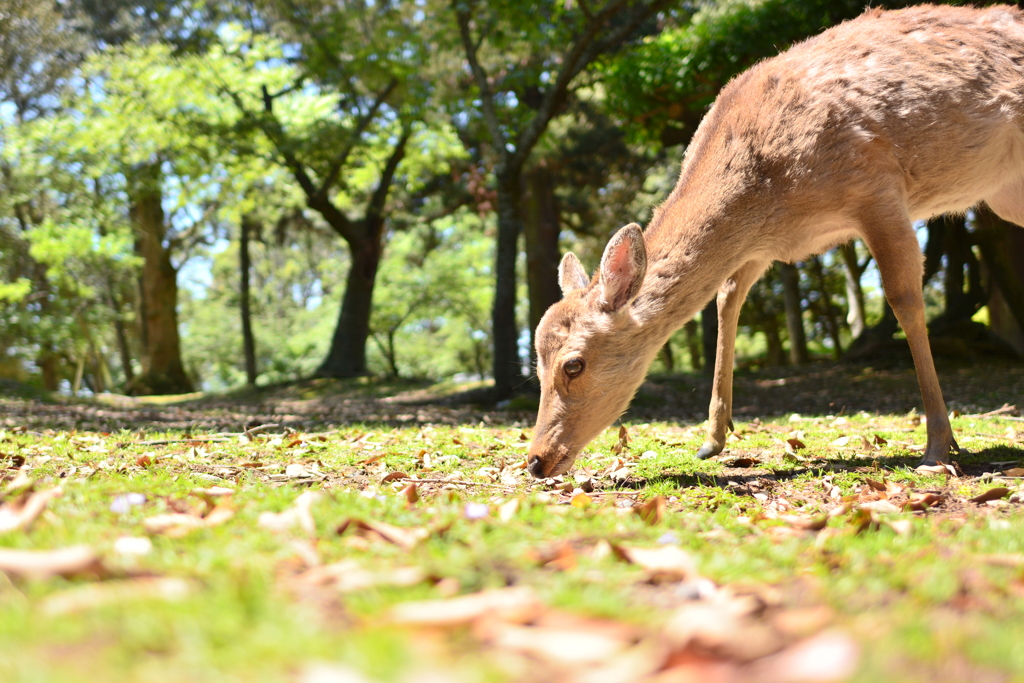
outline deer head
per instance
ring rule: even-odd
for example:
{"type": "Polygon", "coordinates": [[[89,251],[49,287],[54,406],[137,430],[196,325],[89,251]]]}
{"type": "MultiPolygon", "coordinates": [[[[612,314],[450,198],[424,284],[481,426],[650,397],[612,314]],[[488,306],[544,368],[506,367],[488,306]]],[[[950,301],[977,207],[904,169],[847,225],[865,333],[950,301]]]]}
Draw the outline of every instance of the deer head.
{"type": "Polygon", "coordinates": [[[528,456],[529,471],[538,478],[556,476],[569,470],[581,449],[623,413],[645,376],[653,354],[631,306],[641,290],[648,265],[643,234],[638,224],[630,224],[614,235],[605,249],[597,276],[591,281],[576,256],[566,253],[559,266],[559,282],[564,297],[546,312],[537,328],[536,341],[541,398],[534,438],[528,456]]]}

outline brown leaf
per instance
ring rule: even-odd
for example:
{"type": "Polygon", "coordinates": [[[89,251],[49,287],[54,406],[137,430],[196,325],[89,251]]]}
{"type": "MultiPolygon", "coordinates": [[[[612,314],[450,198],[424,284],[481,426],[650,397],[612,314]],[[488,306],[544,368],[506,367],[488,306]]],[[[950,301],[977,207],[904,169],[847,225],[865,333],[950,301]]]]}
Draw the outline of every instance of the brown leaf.
{"type": "Polygon", "coordinates": [[[763,464],[760,459],[752,457],[741,457],[724,462],[725,466],[739,468],[748,468],[763,464]]]}
{"type": "Polygon", "coordinates": [[[872,439],[872,443],[876,445],[881,446],[887,445],[887,440],[876,433],[872,439]]]}
{"type": "Polygon", "coordinates": [[[988,490],[979,495],[969,499],[972,502],[981,504],[989,501],[1001,499],[1010,493],[1010,489],[1003,487],[996,487],[988,490]]]}
{"type": "Polygon", "coordinates": [[[510,623],[527,623],[533,621],[543,612],[544,606],[531,587],[521,586],[490,590],[443,600],[416,601],[399,604],[390,611],[390,621],[398,624],[423,626],[452,627],[468,624],[484,617],[510,623]]]}
{"type": "Polygon", "coordinates": [[[628,448],[629,441],[628,430],[624,425],[621,425],[618,434],[618,439],[615,445],[611,449],[614,454],[618,455],[628,448]]]}
{"type": "Polygon", "coordinates": [[[81,586],[65,590],[49,596],[42,601],[39,606],[42,613],[52,616],[79,612],[109,605],[121,606],[133,600],[159,600],[167,602],[175,602],[183,599],[193,592],[195,586],[185,579],[168,577],[142,577],[81,586]]]}
{"type": "Polygon", "coordinates": [[[942,503],[944,499],[943,495],[932,492],[916,493],[903,507],[903,511],[921,511],[929,509],[931,507],[942,503]]]}
{"type": "Polygon", "coordinates": [[[666,507],[666,498],[660,494],[649,499],[640,505],[633,508],[633,509],[647,525],[654,526],[660,523],[664,518],[666,507]]]}
{"type": "Polygon", "coordinates": [[[1024,477],[1024,468],[1012,468],[1002,472],[1002,476],[1013,477],[1024,477]]]}
{"type": "Polygon", "coordinates": [[[618,558],[641,567],[647,570],[649,580],[654,583],[680,581],[698,577],[694,562],[690,555],[676,546],[666,545],[655,548],[644,548],[618,545],[612,544],[612,549],[618,558]]]}
{"type": "Polygon", "coordinates": [[[575,568],[577,561],[575,549],[569,542],[562,542],[545,547],[528,551],[527,557],[542,567],[549,567],[556,570],[565,571],[575,568]]]}
{"type": "Polygon", "coordinates": [[[822,515],[815,517],[795,515],[779,515],[777,518],[789,525],[799,529],[818,531],[826,527],[828,519],[827,515],[822,515]]]}
{"type": "Polygon", "coordinates": [[[485,627],[478,630],[484,641],[498,649],[518,652],[551,665],[569,667],[581,667],[598,665],[619,653],[629,645],[628,641],[599,632],[590,632],[577,628],[565,629],[523,626],[498,622],[488,622],[485,627]]]}
{"type": "Polygon", "coordinates": [[[300,527],[310,538],[316,534],[315,522],[311,512],[312,505],[324,495],[320,492],[312,491],[307,491],[298,496],[291,507],[279,513],[275,513],[267,511],[261,513],[258,518],[258,525],[275,532],[284,532],[296,526],[300,527]]]}
{"type": "Polygon", "coordinates": [[[147,455],[143,455],[136,459],[135,464],[141,467],[148,467],[154,463],[151,457],[147,455]]]}
{"type": "Polygon", "coordinates": [[[167,513],[153,516],[143,520],[143,526],[148,533],[165,535],[174,538],[180,538],[193,530],[206,526],[203,518],[195,515],[183,513],[167,513]]]}
{"type": "Polygon", "coordinates": [[[410,483],[402,490],[402,494],[406,500],[407,505],[411,506],[418,502],[420,498],[418,491],[418,485],[415,483],[410,483]]]}
{"type": "Polygon", "coordinates": [[[63,490],[59,487],[47,490],[32,492],[26,491],[19,496],[0,505],[0,533],[26,529],[37,519],[52,499],[63,495],[63,490]]]}
{"type": "Polygon", "coordinates": [[[404,567],[370,570],[363,567],[357,562],[352,560],[344,560],[330,565],[315,566],[292,579],[295,583],[308,585],[329,586],[343,593],[355,592],[383,586],[411,586],[427,581],[427,576],[419,567],[404,567]]]}
{"type": "Polygon", "coordinates": [[[350,529],[357,535],[372,539],[374,534],[380,538],[409,551],[432,534],[428,528],[412,528],[400,527],[377,521],[370,521],[351,518],[342,522],[337,528],[337,532],[340,536],[350,529]]]}
{"type": "Polygon", "coordinates": [[[812,637],[752,664],[742,680],[751,682],[794,683],[839,683],[850,679],[856,671],[859,658],[859,648],[855,641],[845,634],[837,631],[829,631],[812,637]]]}
{"type": "Polygon", "coordinates": [[[408,479],[410,477],[407,473],[399,471],[395,471],[387,474],[381,479],[380,483],[383,484],[398,480],[408,479]]]}
{"type": "Polygon", "coordinates": [[[798,450],[806,448],[806,445],[799,439],[795,438],[791,438],[786,440],[786,450],[790,452],[794,452],[798,450]]]}
{"type": "Polygon", "coordinates": [[[92,548],[83,545],[47,551],[41,550],[20,550],[0,548],[0,571],[13,577],[42,579],[58,576],[67,578],[85,575],[103,576],[106,572],[99,556],[92,548]]]}

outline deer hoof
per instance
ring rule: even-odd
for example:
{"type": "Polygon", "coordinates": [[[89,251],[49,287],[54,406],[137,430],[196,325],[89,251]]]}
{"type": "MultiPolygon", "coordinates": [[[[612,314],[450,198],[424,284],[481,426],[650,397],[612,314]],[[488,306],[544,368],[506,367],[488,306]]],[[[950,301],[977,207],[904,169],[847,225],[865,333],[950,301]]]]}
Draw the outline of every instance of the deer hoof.
{"type": "Polygon", "coordinates": [[[696,455],[697,459],[706,459],[721,453],[724,448],[724,445],[717,445],[711,442],[705,442],[698,451],[696,455]]]}
{"type": "Polygon", "coordinates": [[[951,453],[965,453],[951,436],[948,441],[940,444],[930,440],[923,457],[918,466],[934,466],[941,463],[951,463],[950,457],[951,453]]]}

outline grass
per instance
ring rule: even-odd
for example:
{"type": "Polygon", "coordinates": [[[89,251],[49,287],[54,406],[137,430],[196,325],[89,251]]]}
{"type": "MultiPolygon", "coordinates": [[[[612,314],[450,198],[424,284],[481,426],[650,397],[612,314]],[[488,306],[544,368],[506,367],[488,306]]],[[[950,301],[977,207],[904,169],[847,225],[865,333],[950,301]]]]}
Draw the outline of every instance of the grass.
{"type": "Polygon", "coordinates": [[[861,647],[853,681],[1024,681],[1024,516],[1016,502],[974,503],[968,499],[999,484],[1019,491],[1020,479],[989,479],[979,475],[1024,466],[1024,424],[1001,416],[954,420],[959,444],[973,451],[958,458],[961,477],[914,471],[925,429],[913,415],[858,414],[738,421],[727,454],[703,463],[692,456],[703,439],[699,427],[664,421],[629,422],[627,447],[617,454],[618,433],[610,429],[581,456],[573,473],[590,474],[597,491],[585,507],[555,483],[534,483],[517,465],[525,455],[523,427],[474,421],[454,425],[358,423],[285,436],[279,428],[252,438],[212,437],[212,431],[70,431],[10,428],[0,434],[0,464],[8,487],[19,473],[33,480],[38,491],[59,485],[64,491],[29,528],[0,534],[0,548],[49,549],[85,544],[100,554],[109,576],[33,580],[0,574],[0,680],[7,682],[148,681],[305,681],[314,662],[342,663],[374,681],[447,680],[468,681],[567,680],[466,630],[395,629],[386,617],[395,605],[507,586],[531,586],[548,609],[655,630],[688,601],[685,582],[650,583],[646,570],[599,549],[605,546],[680,547],[693,557],[701,575],[719,586],[747,586],[776,610],[827,609],[830,627],[848,633],[861,647]],[[350,592],[298,583],[312,556],[323,565],[348,560],[373,574],[397,567],[419,567],[427,578],[407,587],[383,586],[350,592]],[[210,510],[196,489],[229,488],[233,518],[176,537],[147,529],[146,519],[173,512],[199,516],[210,510]],[[184,578],[187,592],[168,600],[130,590],[118,599],[97,598],[88,592],[131,576],[184,578]],[[865,513],[856,509],[872,498],[871,480],[899,486],[888,498],[899,508],[922,492],[942,492],[946,500],[926,511],[865,513]],[[303,491],[323,492],[312,508],[315,532],[273,530],[260,524],[261,514],[288,511],[303,491]],[[371,534],[337,533],[340,523],[354,518],[430,532],[419,544],[406,549],[371,534]],[[627,508],[662,495],[667,511],[651,525],[627,508]],[[391,471],[426,479],[414,504],[406,501],[404,481],[380,482],[391,471]],[[119,551],[123,537],[151,539],[152,550],[140,556],[119,551]],[[142,493],[146,502],[116,513],[110,506],[126,493],[142,493]],[[288,479],[287,465],[301,465],[315,476],[288,479]],[[820,530],[803,529],[797,519],[828,520],[820,530]],[[85,593],[94,603],[68,607],[68,597],[85,593]]]}

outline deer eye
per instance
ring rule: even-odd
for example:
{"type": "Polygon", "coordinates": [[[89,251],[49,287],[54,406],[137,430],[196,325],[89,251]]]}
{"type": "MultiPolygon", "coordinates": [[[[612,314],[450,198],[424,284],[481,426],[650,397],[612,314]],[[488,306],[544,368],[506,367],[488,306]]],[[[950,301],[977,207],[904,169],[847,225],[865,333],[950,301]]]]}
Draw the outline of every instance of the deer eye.
{"type": "Polygon", "coordinates": [[[568,377],[573,378],[581,374],[585,365],[583,359],[575,358],[565,362],[563,366],[563,370],[568,377]]]}

